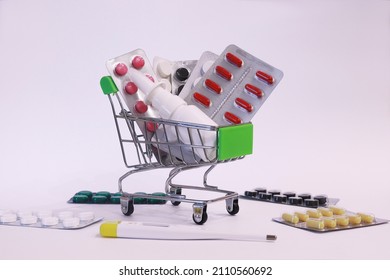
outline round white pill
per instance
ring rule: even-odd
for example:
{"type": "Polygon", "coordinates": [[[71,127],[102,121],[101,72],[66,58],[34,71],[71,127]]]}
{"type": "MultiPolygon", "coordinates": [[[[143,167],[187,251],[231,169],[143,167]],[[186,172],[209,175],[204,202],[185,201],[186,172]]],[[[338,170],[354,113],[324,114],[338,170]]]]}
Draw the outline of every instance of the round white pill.
{"type": "Polygon", "coordinates": [[[94,219],[95,217],[94,212],[80,212],[82,213],[78,213],[80,214],[78,215],[81,221],[89,221],[94,219]]]}
{"type": "Polygon", "coordinates": [[[69,228],[76,227],[80,224],[80,219],[76,217],[73,217],[69,218],[65,218],[62,222],[62,223],[65,228],[69,228]]]}
{"type": "Polygon", "coordinates": [[[170,83],[168,79],[161,79],[160,83],[161,83],[165,90],[169,91],[169,93],[172,89],[171,83],[170,83]]]}
{"type": "Polygon", "coordinates": [[[17,214],[18,217],[21,218],[25,216],[31,216],[33,215],[32,211],[31,211],[21,210],[23,211],[18,211],[17,214]]]}
{"type": "Polygon", "coordinates": [[[14,213],[10,210],[4,209],[0,209],[0,216],[3,216],[5,214],[14,213]]]}
{"type": "Polygon", "coordinates": [[[9,223],[17,221],[17,215],[13,213],[5,213],[7,214],[3,214],[0,218],[0,222],[7,223],[9,223]]]}
{"type": "Polygon", "coordinates": [[[37,223],[38,219],[38,217],[33,215],[25,215],[20,218],[20,221],[23,226],[24,225],[29,225],[37,223]]]}
{"type": "Polygon", "coordinates": [[[199,77],[195,79],[192,85],[192,87],[195,87],[197,83],[201,80],[202,77],[199,77]]]}
{"type": "Polygon", "coordinates": [[[163,78],[167,78],[170,74],[171,76],[172,68],[172,67],[170,63],[166,61],[162,61],[158,63],[157,67],[157,71],[159,75],[163,78]]]}
{"type": "Polygon", "coordinates": [[[45,216],[47,217],[43,217],[41,221],[42,223],[42,225],[47,226],[53,226],[58,224],[59,222],[58,218],[57,217],[49,216],[45,216]]]}
{"type": "Polygon", "coordinates": [[[74,216],[73,212],[69,211],[63,211],[58,213],[58,217],[61,221],[67,218],[72,218],[74,216]]]}
{"type": "Polygon", "coordinates": [[[36,215],[39,219],[43,219],[45,217],[51,217],[52,215],[52,211],[48,210],[40,210],[42,211],[38,211],[35,213],[36,215]]]}
{"type": "Polygon", "coordinates": [[[202,65],[201,72],[202,75],[206,73],[214,63],[214,61],[210,60],[208,61],[207,61],[202,65]]]}

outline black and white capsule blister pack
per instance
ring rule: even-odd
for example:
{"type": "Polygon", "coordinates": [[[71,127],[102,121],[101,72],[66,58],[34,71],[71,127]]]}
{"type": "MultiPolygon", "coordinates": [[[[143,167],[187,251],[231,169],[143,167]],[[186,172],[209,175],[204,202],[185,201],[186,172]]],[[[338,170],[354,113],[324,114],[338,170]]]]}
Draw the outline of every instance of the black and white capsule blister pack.
{"type": "Polygon", "coordinates": [[[183,88],[187,82],[187,81],[192,74],[193,69],[194,69],[197,64],[198,60],[189,60],[185,61],[178,61],[173,64],[171,77],[172,89],[172,93],[178,95],[179,95],[183,88]]]}
{"type": "Polygon", "coordinates": [[[196,105],[219,125],[225,125],[245,123],[250,121],[281,80],[284,74],[281,71],[257,58],[238,47],[234,45],[229,45],[185,98],[186,103],[196,105]]]}
{"type": "Polygon", "coordinates": [[[0,210],[0,225],[29,227],[53,229],[80,229],[101,221],[103,217],[96,217],[95,213],[90,211],[82,211],[71,209],[73,210],[45,210],[33,211],[25,210],[21,211],[7,210],[0,210]]]}

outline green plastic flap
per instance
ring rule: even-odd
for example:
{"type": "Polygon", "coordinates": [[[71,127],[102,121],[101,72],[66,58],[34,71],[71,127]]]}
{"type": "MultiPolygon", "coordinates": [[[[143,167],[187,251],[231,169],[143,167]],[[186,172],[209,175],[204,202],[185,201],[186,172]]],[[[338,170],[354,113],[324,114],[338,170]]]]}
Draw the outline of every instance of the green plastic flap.
{"type": "Polygon", "coordinates": [[[244,124],[227,126],[218,128],[218,150],[217,154],[218,160],[224,160],[238,157],[246,155],[252,154],[253,150],[253,127],[252,123],[246,123],[244,124]]]}
{"type": "Polygon", "coordinates": [[[104,94],[112,94],[118,92],[118,89],[113,80],[110,76],[105,76],[101,78],[100,83],[101,88],[104,94]]]}

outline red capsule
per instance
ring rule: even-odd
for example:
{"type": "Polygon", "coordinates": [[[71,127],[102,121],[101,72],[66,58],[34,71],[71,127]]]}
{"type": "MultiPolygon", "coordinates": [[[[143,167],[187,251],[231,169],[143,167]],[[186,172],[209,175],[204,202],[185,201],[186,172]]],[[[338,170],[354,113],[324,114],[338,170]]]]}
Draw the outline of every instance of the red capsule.
{"type": "Polygon", "coordinates": [[[135,109],[138,113],[143,114],[148,110],[148,105],[146,104],[142,101],[137,101],[135,105],[134,104],[135,109]]]}
{"type": "Polygon", "coordinates": [[[259,71],[256,72],[256,77],[259,78],[259,79],[264,81],[270,85],[272,85],[274,82],[274,78],[270,75],[264,72],[259,70],[259,71]]]}
{"type": "Polygon", "coordinates": [[[245,100],[241,98],[236,98],[235,100],[235,104],[240,107],[244,109],[248,112],[252,112],[253,111],[253,107],[250,103],[245,100]]]}
{"type": "Polygon", "coordinates": [[[233,54],[229,52],[230,53],[227,53],[225,57],[226,57],[227,61],[234,65],[238,67],[241,67],[243,65],[243,61],[239,58],[233,54]]]}
{"type": "Polygon", "coordinates": [[[215,70],[218,75],[225,79],[229,81],[231,80],[233,76],[232,73],[231,73],[225,68],[221,66],[216,66],[215,70]]]}
{"type": "Polygon", "coordinates": [[[255,86],[251,84],[246,84],[245,86],[245,90],[250,93],[258,97],[259,98],[260,98],[264,95],[263,94],[262,90],[255,86]]]}
{"type": "Polygon", "coordinates": [[[210,108],[211,103],[210,99],[207,97],[197,92],[196,91],[193,95],[194,99],[198,102],[204,106],[208,108],[209,106],[210,108]]]}
{"type": "Polygon", "coordinates": [[[219,94],[223,91],[222,90],[221,86],[220,86],[215,82],[209,79],[206,79],[205,82],[205,86],[209,89],[215,92],[215,93],[219,94]]]}
{"type": "Polygon", "coordinates": [[[227,111],[224,115],[225,119],[230,122],[234,124],[240,124],[242,122],[241,119],[232,113],[228,112],[227,111]]]}

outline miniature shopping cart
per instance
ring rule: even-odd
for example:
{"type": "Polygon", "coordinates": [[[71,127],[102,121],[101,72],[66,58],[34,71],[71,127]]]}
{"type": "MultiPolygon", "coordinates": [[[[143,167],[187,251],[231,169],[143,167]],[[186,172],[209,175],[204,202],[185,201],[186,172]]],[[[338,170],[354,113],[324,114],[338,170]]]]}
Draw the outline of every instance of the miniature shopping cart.
{"type": "Polygon", "coordinates": [[[207,221],[207,207],[209,203],[226,200],[226,211],[233,216],[239,212],[238,193],[226,190],[207,184],[207,178],[209,173],[217,164],[230,162],[244,158],[244,156],[252,153],[253,139],[253,127],[251,123],[221,127],[175,121],[156,118],[150,118],[134,116],[124,107],[124,103],[113,80],[110,76],[106,76],[101,79],[100,84],[104,94],[108,96],[112,109],[124,162],[129,171],[120,177],[118,183],[121,196],[120,202],[122,213],[127,216],[131,215],[134,210],[134,199],[145,199],[169,201],[176,207],[182,202],[193,203],[193,221],[200,225],[207,221]],[[135,173],[158,169],[161,168],[172,168],[165,183],[165,192],[163,196],[152,194],[125,192],[122,187],[123,180],[135,173]],[[196,186],[177,184],[171,182],[180,172],[200,167],[208,167],[203,176],[203,186],[196,186]],[[214,199],[192,199],[183,194],[183,189],[188,189],[214,192],[224,194],[214,199]],[[205,131],[216,133],[216,144],[212,146],[194,140],[194,135],[199,135],[205,131]],[[128,148],[133,150],[131,159],[135,161],[134,156],[134,148],[137,155],[137,164],[128,164],[129,155],[128,148]],[[179,131],[188,133],[189,143],[183,143],[179,137],[179,131]],[[207,157],[202,159],[198,155],[201,149],[207,157]],[[144,133],[152,128],[159,128],[153,133],[144,133]],[[168,131],[173,132],[174,137],[168,135],[168,131]]]}

